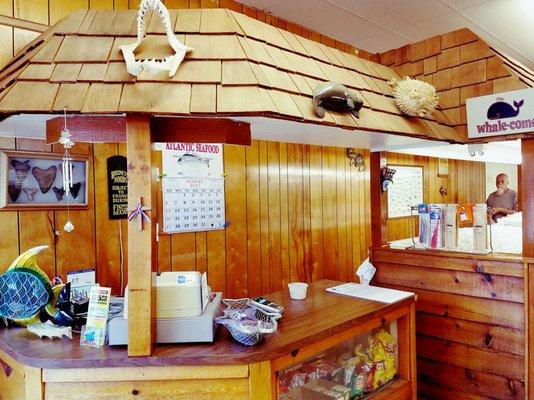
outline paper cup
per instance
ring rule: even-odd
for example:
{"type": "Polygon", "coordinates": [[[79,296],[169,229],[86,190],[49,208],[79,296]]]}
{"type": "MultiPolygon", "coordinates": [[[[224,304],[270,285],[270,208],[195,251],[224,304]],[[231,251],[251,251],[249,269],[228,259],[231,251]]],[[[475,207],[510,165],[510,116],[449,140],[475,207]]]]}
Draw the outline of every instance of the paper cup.
{"type": "Polygon", "coordinates": [[[293,283],[289,283],[288,286],[291,299],[298,300],[306,299],[308,283],[296,282],[295,282],[293,283]]]}

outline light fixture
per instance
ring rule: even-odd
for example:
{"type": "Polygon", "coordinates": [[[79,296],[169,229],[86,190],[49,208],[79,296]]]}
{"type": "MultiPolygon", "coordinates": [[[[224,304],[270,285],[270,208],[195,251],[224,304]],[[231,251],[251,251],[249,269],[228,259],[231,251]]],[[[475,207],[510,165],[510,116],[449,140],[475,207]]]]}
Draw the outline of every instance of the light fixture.
{"type": "Polygon", "coordinates": [[[473,157],[477,154],[480,156],[484,155],[484,145],[481,143],[471,143],[467,145],[468,153],[473,157]]]}

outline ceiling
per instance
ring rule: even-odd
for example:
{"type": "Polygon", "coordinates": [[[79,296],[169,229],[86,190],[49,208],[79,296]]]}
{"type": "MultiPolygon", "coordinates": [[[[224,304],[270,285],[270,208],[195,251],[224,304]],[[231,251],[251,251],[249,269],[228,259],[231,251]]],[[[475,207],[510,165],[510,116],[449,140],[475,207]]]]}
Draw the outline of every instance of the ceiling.
{"type": "Polygon", "coordinates": [[[514,58],[534,71],[534,0],[239,0],[243,3],[304,26],[373,53],[382,52],[465,27],[469,28],[494,48],[514,58]]]}

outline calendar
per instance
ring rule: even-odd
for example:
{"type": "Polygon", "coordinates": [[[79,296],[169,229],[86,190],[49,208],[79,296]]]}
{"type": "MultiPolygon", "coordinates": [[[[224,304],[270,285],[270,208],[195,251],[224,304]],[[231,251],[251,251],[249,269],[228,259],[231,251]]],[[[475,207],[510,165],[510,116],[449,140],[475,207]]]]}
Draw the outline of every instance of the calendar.
{"type": "Polygon", "coordinates": [[[167,143],[163,150],[163,170],[164,176],[162,181],[163,203],[163,232],[170,233],[190,232],[222,229],[226,226],[225,213],[225,193],[221,144],[183,143],[167,143]]]}

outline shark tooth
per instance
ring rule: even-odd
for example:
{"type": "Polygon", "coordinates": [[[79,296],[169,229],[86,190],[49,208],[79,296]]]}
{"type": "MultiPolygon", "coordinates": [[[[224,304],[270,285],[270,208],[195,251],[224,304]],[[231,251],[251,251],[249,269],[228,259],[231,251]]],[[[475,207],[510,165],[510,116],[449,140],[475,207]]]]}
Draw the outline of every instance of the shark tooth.
{"type": "Polygon", "coordinates": [[[43,194],[48,192],[54,181],[57,173],[57,166],[51,166],[46,169],[42,169],[38,167],[32,167],[32,173],[37,181],[40,189],[43,194]]]}
{"type": "Polygon", "coordinates": [[[65,192],[64,188],[61,188],[53,187],[53,190],[55,194],[58,201],[58,202],[61,201],[65,193],[65,192]]]}
{"type": "Polygon", "coordinates": [[[11,181],[8,184],[8,190],[9,196],[11,199],[13,203],[16,202],[20,194],[22,186],[19,182],[15,182],[11,181]]]}
{"type": "Polygon", "coordinates": [[[23,190],[27,197],[29,201],[33,201],[35,194],[36,193],[38,189],[34,187],[35,188],[30,188],[25,187],[23,190]]]}
{"type": "Polygon", "coordinates": [[[17,177],[20,182],[23,182],[27,177],[28,173],[30,169],[30,160],[21,161],[14,159],[10,161],[15,171],[17,177]]]}

